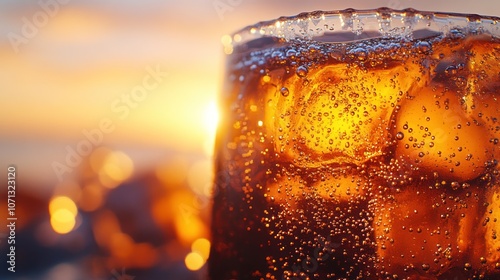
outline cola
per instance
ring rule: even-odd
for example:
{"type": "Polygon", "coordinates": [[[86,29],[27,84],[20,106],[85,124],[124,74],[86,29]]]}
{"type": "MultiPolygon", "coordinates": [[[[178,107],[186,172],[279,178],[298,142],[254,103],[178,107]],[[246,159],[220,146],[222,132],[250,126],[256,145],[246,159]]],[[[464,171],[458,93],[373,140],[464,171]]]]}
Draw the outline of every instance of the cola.
{"type": "Polygon", "coordinates": [[[500,89],[500,41],[498,32],[487,26],[494,18],[462,15],[381,9],[369,11],[314,12],[252,26],[235,35],[229,52],[225,81],[220,104],[223,111],[216,144],[214,205],[212,219],[212,244],[209,262],[209,278],[214,279],[490,279],[500,276],[500,185],[498,170],[500,126],[500,105],[497,100],[500,89]],[[375,28],[367,27],[375,21],[375,28]]]}

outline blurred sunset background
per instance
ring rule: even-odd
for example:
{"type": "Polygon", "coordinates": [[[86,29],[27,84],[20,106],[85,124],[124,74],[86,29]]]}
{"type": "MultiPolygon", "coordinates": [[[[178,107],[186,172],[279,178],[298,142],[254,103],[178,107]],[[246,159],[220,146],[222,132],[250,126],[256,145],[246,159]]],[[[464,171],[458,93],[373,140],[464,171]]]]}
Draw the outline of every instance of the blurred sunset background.
{"type": "Polygon", "coordinates": [[[111,280],[204,279],[210,239],[212,148],[218,118],[217,95],[223,78],[224,56],[221,40],[223,36],[252,23],[307,11],[353,8],[363,9],[385,7],[470,13],[500,16],[500,3],[486,0],[466,1],[395,0],[305,1],[188,0],[184,1],[156,0],[38,0],[1,0],[0,5],[0,172],[0,222],[7,224],[7,170],[9,165],[16,166],[16,273],[8,272],[6,263],[8,228],[0,226],[0,279],[39,279],[46,280],[101,279],[111,280]]]}

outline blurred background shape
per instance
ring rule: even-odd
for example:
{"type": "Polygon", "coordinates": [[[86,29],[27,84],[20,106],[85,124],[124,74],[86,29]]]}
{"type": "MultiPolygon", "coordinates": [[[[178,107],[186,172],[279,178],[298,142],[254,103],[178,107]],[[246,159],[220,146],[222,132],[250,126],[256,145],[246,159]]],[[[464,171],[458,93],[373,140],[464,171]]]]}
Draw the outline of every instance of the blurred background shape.
{"type": "MultiPolygon", "coordinates": [[[[217,96],[224,73],[224,52],[228,53],[228,34],[249,24],[305,11],[387,7],[483,14],[500,16],[500,3],[485,0],[471,1],[360,0],[344,1],[265,1],[189,0],[185,1],[135,0],[120,1],[116,0],[89,1],[73,0],[5,0],[0,2],[0,159],[2,183],[7,181],[7,166],[16,165],[16,273],[7,271],[8,235],[7,228],[0,229],[0,279],[40,279],[44,280],[103,279],[109,280],[204,279],[210,243],[210,221],[213,142],[218,119],[217,96]]],[[[7,190],[2,188],[0,204],[0,220],[7,222],[7,190]]]]}

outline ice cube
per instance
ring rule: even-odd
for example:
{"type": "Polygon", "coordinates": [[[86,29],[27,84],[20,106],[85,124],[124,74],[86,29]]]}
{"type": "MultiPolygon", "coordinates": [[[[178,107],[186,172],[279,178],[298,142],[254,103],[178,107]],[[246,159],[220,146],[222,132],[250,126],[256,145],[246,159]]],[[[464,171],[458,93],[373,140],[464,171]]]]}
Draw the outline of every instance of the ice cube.
{"type": "Polygon", "coordinates": [[[305,181],[299,176],[293,175],[288,176],[285,174],[274,177],[270,182],[268,182],[264,195],[267,201],[271,203],[280,205],[284,210],[296,210],[299,202],[309,191],[305,181]]]}
{"type": "Polygon", "coordinates": [[[490,265],[500,262],[500,237],[497,235],[500,235],[500,191],[499,186],[494,186],[494,189],[489,190],[487,196],[488,205],[482,220],[481,223],[483,227],[477,229],[485,235],[481,238],[478,238],[477,244],[481,246],[484,241],[484,246],[478,248],[484,248],[484,257],[490,265]]]}
{"type": "Polygon", "coordinates": [[[463,105],[463,98],[453,90],[436,83],[433,83],[416,92],[401,104],[401,108],[396,115],[396,125],[393,134],[398,136],[395,153],[397,157],[405,157],[417,167],[427,171],[431,174],[436,173],[444,179],[451,179],[461,181],[465,181],[473,179],[484,173],[488,162],[492,157],[492,148],[489,142],[489,135],[486,127],[476,122],[470,117],[463,105]]]}
{"type": "Polygon", "coordinates": [[[466,48],[467,68],[469,75],[467,81],[467,91],[474,96],[485,94],[497,93],[500,89],[500,50],[498,47],[499,39],[488,35],[484,34],[467,38],[465,44],[466,48]]]}
{"type": "Polygon", "coordinates": [[[481,35],[469,38],[466,42],[467,50],[467,63],[466,68],[468,72],[467,79],[467,86],[464,91],[464,96],[467,112],[469,117],[479,124],[486,127],[490,133],[489,144],[496,160],[500,159],[500,147],[497,145],[500,140],[500,126],[499,122],[500,114],[500,107],[498,97],[500,93],[500,50],[496,47],[499,41],[489,35],[481,35]]]}
{"type": "Polygon", "coordinates": [[[354,64],[348,67],[344,65],[330,65],[312,68],[294,75],[282,82],[277,80],[274,90],[264,83],[260,86],[264,92],[268,92],[268,106],[266,110],[266,122],[272,135],[274,135],[274,144],[277,154],[296,165],[304,167],[315,167],[335,163],[353,163],[359,165],[373,157],[380,156],[391,143],[391,136],[388,129],[392,112],[404,94],[415,84],[425,84],[425,74],[422,78],[421,65],[399,62],[394,66],[389,65],[381,69],[361,67],[354,64]]]}
{"type": "MultiPolygon", "coordinates": [[[[399,279],[403,279],[416,273],[423,276],[441,275],[451,268],[456,267],[464,267],[472,258],[471,245],[474,240],[476,227],[479,220],[477,197],[471,194],[468,190],[464,190],[452,193],[442,189],[431,188],[424,183],[382,196],[372,201],[371,208],[374,214],[374,228],[377,247],[377,265],[380,272],[398,275],[399,279]]],[[[473,268],[476,264],[469,263],[473,268]]]]}
{"type": "Polygon", "coordinates": [[[366,200],[366,195],[372,188],[375,183],[360,175],[356,169],[346,165],[345,167],[332,169],[328,168],[320,169],[310,169],[306,172],[301,172],[300,175],[295,172],[285,171],[280,175],[274,177],[269,183],[265,192],[265,196],[268,202],[280,204],[284,209],[292,210],[297,208],[298,201],[314,201],[318,203],[322,201],[326,201],[330,204],[335,204],[343,202],[355,202],[361,200],[366,200]]]}

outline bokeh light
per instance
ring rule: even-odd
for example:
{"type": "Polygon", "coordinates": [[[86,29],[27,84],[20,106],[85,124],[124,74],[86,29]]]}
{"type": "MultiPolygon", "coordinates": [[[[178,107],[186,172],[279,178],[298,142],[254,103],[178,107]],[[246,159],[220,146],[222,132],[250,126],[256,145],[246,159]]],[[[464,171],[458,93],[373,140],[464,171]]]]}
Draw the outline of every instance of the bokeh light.
{"type": "Polygon", "coordinates": [[[78,212],[76,204],[68,197],[63,196],[59,196],[54,198],[50,201],[49,208],[49,212],[51,216],[50,221],[52,227],[54,231],[60,234],[66,234],[73,230],[76,224],[76,219],[78,212]]]}
{"type": "Polygon", "coordinates": [[[95,239],[99,246],[107,249],[110,245],[112,236],[121,232],[120,224],[115,214],[109,210],[101,212],[94,220],[93,223],[93,231],[95,239]]]}
{"type": "Polygon", "coordinates": [[[162,184],[168,188],[173,187],[182,187],[187,177],[189,166],[189,160],[184,157],[176,156],[178,157],[173,157],[167,162],[163,164],[158,166],[155,170],[155,174],[162,184]]]}
{"type": "Polygon", "coordinates": [[[67,209],[58,209],[51,215],[51,219],[50,221],[54,231],[60,234],[65,234],[70,232],[74,227],[76,223],[75,217],[71,211],[67,209]]]}
{"type": "Polygon", "coordinates": [[[180,204],[179,215],[174,217],[175,227],[177,235],[181,244],[190,245],[193,241],[202,236],[208,236],[208,228],[206,224],[199,218],[197,214],[197,210],[188,204],[180,204]]]}
{"type": "Polygon", "coordinates": [[[193,242],[191,248],[193,252],[197,252],[204,260],[207,260],[209,255],[210,249],[211,244],[209,240],[205,238],[199,238],[193,242]]]}
{"type": "Polygon", "coordinates": [[[93,172],[98,173],[99,173],[108,155],[112,153],[112,150],[106,147],[98,147],[93,151],[88,160],[91,168],[93,172]]]}
{"type": "Polygon", "coordinates": [[[185,264],[188,269],[194,271],[198,270],[204,265],[205,261],[201,255],[199,253],[195,252],[191,252],[185,256],[185,264]]]}
{"type": "Polygon", "coordinates": [[[117,186],[122,182],[129,178],[132,174],[134,168],[132,160],[125,153],[118,151],[108,153],[105,157],[101,168],[99,171],[99,179],[102,184],[103,185],[109,188],[113,188],[117,186]]]}
{"type": "Polygon", "coordinates": [[[49,212],[52,216],[56,212],[60,210],[65,210],[69,212],[72,216],[76,216],[78,212],[77,206],[76,205],[73,201],[73,200],[68,197],[64,196],[58,196],[53,198],[50,202],[49,207],[49,212]]]}
{"type": "Polygon", "coordinates": [[[134,242],[132,238],[129,235],[122,232],[116,232],[110,236],[110,240],[109,247],[111,254],[121,261],[126,260],[133,254],[133,250],[134,242]]]}

